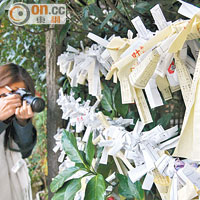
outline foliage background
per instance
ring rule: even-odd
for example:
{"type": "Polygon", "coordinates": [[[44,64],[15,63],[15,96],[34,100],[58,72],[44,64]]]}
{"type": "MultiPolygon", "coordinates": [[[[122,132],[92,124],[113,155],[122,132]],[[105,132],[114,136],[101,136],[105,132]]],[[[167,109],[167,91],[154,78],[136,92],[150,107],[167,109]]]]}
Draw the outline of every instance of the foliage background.
{"type": "MultiPolygon", "coordinates": [[[[46,75],[45,52],[45,32],[50,29],[48,25],[27,25],[19,27],[13,25],[9,22],[5,6],[9,3],[21,2],[28,3],[65,3],[67,8],[67,21],[59,33],[57,30],[58,26],[54,27],[57,32],[57,43],[62,44],[64,52],[68,44],[76,48],[80,48],[80,41],[83,41],[84,46],[91,45],[93,42],[87,39],[88,32],[92,32],[102,37],[109,37],[114,34],[125,38],[129,29],[136,35],[136,31],[130,21],[135,17],[140,16],[146,27],[152,31],[157,30],[149,10],[155,5],[159,3],[167,21],[174,21],[183,17],[177,13],[180,3],[175,0],[164,1],[166,0],[149,0],[145,1],[139,0],[54,0],[56,1],[48,0],[15,0],[11,1],[7,0],[3,0],[0,4],[0,64],[11,62],[21,65],[27,69],[35,81],[36,85],[36,89],[39,95],[46,99],[46,75]]],[[[42,190],[46,187],[45,175],[47,175],[46,148],[46,111],[35,116],[35,124],[38,131],[38,142],[30,159],[30,168],[33,185],[37,185],[37,191],[42,190]]],[[[180,104],[181,95],[177,93],[173,101],[167,102],[165,107],[152,110],[154,118],[154,124],[150,124],[147,129],[152,127],[161,122],[165,127],[169,126],[170,118],[181,118],[183,114],[176,116],[179,111],[184,109],[183,104],[180,104]],[[169,114],[164,116],[167,112],[169,114]]],[[[119,109],[119,93],[116,93],[108,88],[107,92],[111,107],[109,112],[102,103],[100,108],[104,113],[113,117],[120,115],[137,119],[138,115],[134,105],[130,105],[125,107],[126,114],[119,109]]],[[[77,94],[84,98],[93,98],[85,96],[85,89],[81,88],[74,88],[77,94]]],[[[188,2],[200,7],[200,0],[187,0],[188,2]]],[[[65,77],[62,77],[59,81],[59,85],[63,86],[65,77]]],[[[114,88],[111,82],[105,82],[110,88],[114,88]]],[[[64,85],[67,92],[69,84],[64,85]]]]}

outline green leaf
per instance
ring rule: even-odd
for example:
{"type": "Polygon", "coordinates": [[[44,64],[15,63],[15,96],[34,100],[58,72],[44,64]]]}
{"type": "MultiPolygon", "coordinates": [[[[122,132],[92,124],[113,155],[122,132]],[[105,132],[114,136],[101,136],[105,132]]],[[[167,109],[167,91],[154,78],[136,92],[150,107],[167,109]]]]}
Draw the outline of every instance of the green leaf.
{"type": "Polygon", "coordinates": [[[84,18],[88,18],[89,12],[89,11],[88,7],[84,7],[83,12],[83,16],[84,18]]]}
{"type": "Polygon", "coordinates": [[[100,26],[101,30],[105,25],[106,24],[107,24],[110,19],[115,15],[115,11],[113,10],[114,11],[110,12],[101,24],[100,26]]]}
{"type": "Polygon", "coordinates": [[[62,188],[57,191],[54,195],[52,199],[53,200],[64,200],[65,194],[66,189],[68,184],[66,183],[65,183],[62,188]]]}
{"type": "Polygon", "coordinates": [[[62,87],[65,81],[68,82],[66,81],[67,79],[68,78],[64,75],[60,77],[57,82],[59,86],[61,86],[62,87]]]}
{"type": "Polygon", "coordinates": [[[67,32],[68,32],[71,26],[71,25],[69,21],[66,21],[65,25],[63,26],[59,34],[58,39],[58,43],[61,44],[66,36],[67,36],[67,32]]]}
{"type": "Polygon", "coordinates": [[[142,189],[142,185],[140,181],[138,181],[134,183],[131,181],[129,177],[128,178],[128,185],[130,189],[131,192],[137,200],[143,200],[144,198],[144,190],[142,189]]]}
{"type": "Polygon", "coordinates": [[[106,85],[107,84],[103,82],[103,84],[102,82],[104,88],[102,92],[103,98],[102,96],[101,104],[104,110],[110,112],[108,111],[112,111],[113,109],[112,94],[110,88],[106,85]]]}
{"type": "Polygon", "coordinates": [[[79,179],[74,179],[70,180],[67,184],[66,190],[65,191],[64,200],[74,200],[74,198],[76,194],[81,188],[81,178],[77,178],[79,179]]]}
{"type": "Polygon", "coordinates": [[[119,186],[118,190],[119,194],[127,198],[135,198],[139,200],[142,200],[144,197],[144,190],[143,192],[141,184],[138,180],[136,183],[132,183],[130,179],[129,178],[129,177],[119,174],[117,174],[117,178],[119,179],[119,186]]]}
{"type": "Polygon", "coordinates": [[[81,20],[82,21],[83,29],[88,30],[89,26],[89,16],[88,18],[89,14],[89,10],[88,7],[84,7],[83,12],[83,16],[81,20]]]}
{"type": "Polygon", "coordinates": [[[95,154],[95,147],[92,142],[93,134],[91,133],[88,140],[86,148],[86,159],[89,165],[91,166],[91,164],[95,154]]]}
{"type": "Polygon", "coordinates": [[[92,15],[97,17],[98,18],[102,17],[103,15],[103,13],[101,9],[95,4],[90,4],[88,7],[89,11],[92,15]]]}
{"type": "Polygon", "coordinates": [[[121,84],[117,83],[114,88],[113,91],[113,96],[112,94],[113,98],[114,106],[117,112],[124,118],[125,118],[128,112],[128,108],[129,108],[128,104],[122,104],[121,93],[120,85],[121,84]]]}
{"type": "Polygon", "coordinates": [[[114,171],[117,170],[116,167],[114,160],[110,157],[109,156],[108,161],[106,165],[104,164],[99,164],[97,171],[97,173],[101,174],[105,179],[109,176],[110,171],[114,171]]]}
{"type": "Polygon", "coordinates": [[[67,168],[67,169],[63,171],[54,178],[50,185],[51,192],[55,192],[60,188],[61,188],[67,179],[79,170],[79,167],[70,167],[72,168],[67,168]]]}
{"type": "Polygon", "coordinates": [[[73,179],[66,182],[61,189],[58,190],[54,195],[52,199],[53,200],[73,200],[75,195],[78,190],[80,190],[81,186],[81,178],[79,179],[73,179]]]}
{"type": "Polygon", "coordinates": [[[92,178],[88,183],[86,187],[85,197],[84,200],[93,200],[91,199],[99,200],[103,200],[105,199],[104,195],[105,191],[106,188],[104,179],[102,175],[100,174],[98,174],[92,178]]]}
{"type": "Polygon", "coordinates": [[[145,14],[146,12],[150,11],[150,10],[153,6],[150,2],[144,1],[143,1],[136,3],[136,4],[134,8],[135,10],[142,14],[145,14]]]}
{"type": "Polygon", "coordinates": [[[70,89],[70,85],[68,79],[64,79],[66,80],[64,81],[62,86],[64,93],[69,87],[70,89]]]}
{"type": "Polygon", "coordinates": [[[162,125],[163,128],[166,128],[168,125],[174,114],[173,113],[169,113],[164,115],[157,121],[157,125],[160,125],[158,124],[162,125]]]}
{"type": "Polygon", "coordinates": [[[63,131],[62,142],[63,148],[65,152],[70,159],[72,161],[76,163],[82,163],[84,164],[83,158],[78,149],[76,139],[74,135],[72,135],[74,134],[69,132],[65,130],[63,131]]]}

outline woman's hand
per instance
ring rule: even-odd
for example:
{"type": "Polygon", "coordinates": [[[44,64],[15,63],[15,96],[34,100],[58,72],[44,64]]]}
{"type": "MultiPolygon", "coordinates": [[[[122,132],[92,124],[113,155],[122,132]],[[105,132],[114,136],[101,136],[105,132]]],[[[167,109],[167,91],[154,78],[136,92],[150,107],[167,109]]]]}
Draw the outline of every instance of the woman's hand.
{"type": "Polygon", "coordinates": [[[14,94],[12,95],[8,95],[10,96],[0,98],[0,121],[3,121],[7,119],[13,115],[15,114],[16,110],[16,108],[21,106],[22,102],[21,104],[21,97],[18,95],[14,94]]]}
{"type": "Polygon", "coordinates": [[[23,105],[20,107],[16,108],[15,115],[16,118],[20,125],[24,126],[25,124],[26,126],[27,120],[28,119],[29,119],[33,117],[34,115],[33,111],[32,110],[30,105],[28,105],[26,101],[23,101],[23,105]]]}

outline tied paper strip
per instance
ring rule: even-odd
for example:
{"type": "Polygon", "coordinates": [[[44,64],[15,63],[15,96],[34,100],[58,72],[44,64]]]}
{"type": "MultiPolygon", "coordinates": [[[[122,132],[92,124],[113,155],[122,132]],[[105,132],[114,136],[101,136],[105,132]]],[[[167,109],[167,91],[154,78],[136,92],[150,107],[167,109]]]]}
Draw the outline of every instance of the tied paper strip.
{"type": "Polygon", "coordinates": [[[147,29],[146,28],[143,23],[140,17],[139,16],[137,17],[132,20],[131,21],[137,31],[138,37],[143,39],[145,40],[149,40],[153,35],[153,33],[147,29]]]}
{"type": "Polygon", "coordinates": [[[200,118],[199,114],[200,106],[199,108],[200,94],[200,87],[199,83],[200,75],[200,54],[197,61],[197,62],[191,89],[192,92],[188,99],[188,106],[186,107],[186,111],[185,115],[180,139],[178,145],[175,150],[174,154],[175,156],[187,158],[195,161],[199,161],[200,159],[200,152],[199,147],[200,143],[199,134],[198,134],[200,130],[199,123],[200,118]]]}
{"type": "Polygon", "coordinates": [[[142,90],[137,88],[133,88],[134,96],[136,104],[141,120],[144,124],[147,124],[153,122],[149,108],[145,98],[144,94],[142,90]]]}
{"type": "MultiPolygon", "coordinates": [[[[114,64],[116,63],[117,63],[120,57],[129,47],[133,41],[131,40],[133,39],[123,39],[119,37],[114,37],[110,42],[107,47],[108,51],[114,62],[114,63],[111,68],[111,69],[109,72],[114,68],[118,69],[118,72],[115,71],[114,74],[114,82],[116,83],[117,81],[115,76],[117,75],[118,78],[120,82],[121,94],[122,98],[122,102],[123,104],[130,103],[134,103],[133,93],[132,88],[128,79],[129,78],[127,78],[130,73],[130,71],[131,65],[127,66],[126,67],[126,63],[123,63],[124,66],[120,65],[118,66],[121,68],[118,68],[119,67],[114,64]]],[[[109,79],[107,76],[106,79],[109,79]]]]}
{"type": "Polygon", "coordinates": [[[171,25],[171,22],[167,22],[165,18],[159,5],[158,3],[157,5],[153,7],[150,11],[154,19],[155,23],[160,31],[161,30],[162,30],[168,26],[171,25]]]}
{"type": "MultiPolygon", "coordinates": [[[[160,76],[164,78],[165,75],[170,76],[170,85],[174,86],[173,87],[178,85],[180,84],[175,81],[174,80],[174,76],[176,76],[176,71],[174,72],[172,76],[171,77],[168,70],[167,70],[170,65],[172,62],[173,58],[173,54],[169,53],[168,52],[169,45],[175,38],[176,34],[175,34],[170,37],[169,37],[160,44],[157,48],[158,51],[161,56],[156,68],[155,73],[160,76]]],[[[165,18],[159,5],[158,3],[156,6],[155,6],[150,10],[152,15],[159,30],[162,30],[172,24],[170,23],[172,22],[167,22],[165,18]]],[[[158,105],[159,107],[159,104],[158,105]]]]}
{"type": "MultiPolygon", "coordinates": [[[[92,129],[88,128],[93,131],[96,130],[97,126],[100,130],[101,128],[101,123],[97,118],[97,114],[96,116],[95,110],[100,102],[98,99],[95,104],[92,106],[90,106],[90,101],[83,102],[81,105],[80,102],[81,99],[79,98],[75,100],[74,98],[74,94],[72,93],[71,92],[70,96],[64,95],[62,89],[60,89],[59,92],[59,97],[57,101],[58,105],[60,105],[63,112],[63,114],[62,118],[67,120],[70,119],[69,123],[69,127],[71,125],[76,125],[76,131],[79,132],[83,131],[85,129],[85,125],[87,127],[92,127],[90,128],[92,129]]],[[[88,132],[90,131],[88,130],[87,130],[88,132]]]]}
{"type": "MultiPolygon", "coordinates": [[[[177,127],[164,131],[160,126],[155,128],[155,129],[148,133],[144,132],[141,136],[140,134],[144,126],[144,125],[137,122],[132,134],[127,131],[123,128],[118,125],[113,126],[113,125],[104,127],[107,128],[103,131],[99,141],[98,140],[98,145],[104,148],[100,162],[107,165],[108,155],[112,155],[115,159],[116,164],[120,173],[123,173],[120,165],[117,159],[118,156],[128,168],[131,171],[130,174],[133,174],[135,170],[130,164],[129,160],[133,160],[139,167],[142,163],[146,163],[145,167],[145,171],[152,171],[155,167],[154,163],[159,159],[159,154],[158,156],[157,150],[154,150],[161,142],[175,136],[176,135],[177,127]],[[127,159],[122,155],[122,150],[125,150],[125,155],[127,159]],[[149,140],[150,137],[153,140],[149,140]],[[149,137],[146,136],[149,135],[149,137]]],[[[135,174],[137,180],[142,177],[139,177],[135,174]]]]}
{"type": "Polygon", "coordinates": [[[183,62],[178,56],[179,55],[175,55],[175,59],[176,67],[177,72],[179,81],[182,94],[186,107],[187,107],[189,102],[188,103],[189,98],[187,98],[191,96],[191,91],[192,79],[189,72],[187,68],[183,62]]]}
{"type": "Polygon", "coordinates": [[[163,105],[163,102],[159,92],[157,88],[157,86],[155,78],[151,78],[145,88],[145,92],[147,96],[149,104],[150,104],[150,106],[152,109],[159,106],[163,105]]]}
{"type": "MultiPolygon", "coordinates": [[[[171,172],[174,170],[171,170],[171,166],[175,166],[172,164],[168,164],[171,163],[170,160],[176,160],[166,155],[162,158],[166,158],[165,160],[160,157],[157,152],[155,148],[161,141],[165,141],[165,138],[170,138],[175,136],[176,135],[177,127],[172,128],[165,131],[164,130],[161,126],[157,126],[159,127],[156,127],[150,131],[145,133],[145,131],[140,137],[141,139],[139,143],[140,143],[140,148],[143,152],[138,152],[140,158],[143,157],[144,159],[142,163],[146,163],[144,164],[136,166],[136,168],[129,171],[129,176],[133,183],[134,182],[138,180],[144,175],[148,172],[154,170],[156,166],[157,167],[160,173],[164,175],[165,176],[167,175],[171,177],[172,176],[171,172]],[[141,144],[145,144],[143,145],[141,147],[141,144]]],[[[149,186],[153,184],[149,181],[147,185],[149,186]]],[[[134,158],[134,162],[137,163],[135,157],[132,157],[133,160],[134,158]]],[[[130,141],[135,141],[136,139],[132,140],[130,141]]],[[[176,144],[173,145],[176,146],[176,144]]]]}
{"type": "Polygon", "coordinates": [[[106,60],[102,58],[102,54],[104,53],[105,49],[103,46],[94,44],[89,48],[87,48],[82,52],[77,51],[77,50],[70,46],[68,46],[67,51],[59,56],[57,64],[60,65],[60,69],[61,73],[65,74],[69,77],[71,86],[74,87],[78,85],[78,83],[81,84],[85,84],[87,78],[88,82],[89,94],[98,97],[101,95],[101,90],[100,77],[101,75],[106,76],[111,64],[109,60],[110,59],[106,60]]]}
{"type": "MultiPolygon", "coordinates": [[[[157,88],[154,78],[150,79],[150,80],[145,88],[145,90],[148,100],[152,109],[153,108],[163,105],[162,100],[157,88]]],[[[137,41],[141,41],[140,47],[139,46],[136,48],[131,50],[137,51],[135,52],[139,51],[136,49],[142,47],[144,43],[144,40],[149,40],[153,35],[154,34],[147,29],[146,29],[140,17],[137,17],[133,19],[132,22],[136,29],[138,33],[138,37],[137,41]]],[[[147,110],[142,113],[141,112],[142,108],[138,106],[137,99],[140,97],[135,97],[136,99],[136,103],[142,120],[145,124],[148,123],[150,123],[152,119],[150,119],[144,120],[145,114],[146,113],[146,115],[150,115],[148,114],[148,108],[147,106],[147,110]]],[[[139,62],[141,62],[148,54],[149,53],[145,53],[145,56],[143,55],[138,58],[139,62]]],[[[159,14],[155,11],[157,15],[156,14],[157,18],[159,14]]],[[[144,102],[144,106],[146,104],[145,100],[144,102]]],[[[133,43],[133,44],[135,48],[135,43],[133,43]]],[[[161,13],[161,10],[160,11],[161,13]]]]}
{"type": "Polygon", "coordinates": [[[156,50],[154,50],[138,65],[140,66],[135,67],[135,68],[131,73],[129,77],[130,81],[132,85],[133,86],[137,88],[144,89],[148,82],[152,76],[155,70],[157,64],[159,60],[160,56],[156,50]]]}
{"type": "MultiPolygon", "coordinates": [[[[182,160],[180,161],[175,159],[168,155],[164,154],[163,154],[155,163],[159,173],[158,175],[157,169],[153,171],[154,181],[156,185],[159,190],[163,187],[165,187],[165,191],[161,192],[161,197],[162,195],[165,200],[164,196],[169,196],[166,194],[170,194],[170,199],[179,199],[185,195],[185,199],[191,199],[197,196],[197,192],[193,189],[195,185],[198,189],[199,187],[199,176],[200,178],[199,168],[197,169],[198,164],[190,161],[191,160],[182,160]],[[172,179],[171,183],[170,185],[169,177],[172,179]],[[187,195],[183,193],[187,190],[187,195]]],[[[147,173],[147,175],[144,180],[143,185],[144,185],[143,189],[151,189],[150,187],[152,183],[151,181],[152,181],[151,173],[147,173]]],[[[144,174],[144,166],[142,166],[137,169],[140,170],[139,174],[141,177],[142,171],[144,174]]],[[[129,174],[132,175],[132,178],[133,182],[137,180],[134,175],[136,174],[129,174]],[[134,176],[135,179],[133,179],[134,176]]],[[[135,171],[133,169],[132,172],[134,172],[135,171]]],[[[136,173],[138,171],[136,170],[135,170],[136,173]]],[[[168,197],[165,199],[169,199],[168,197]]]]}
{"type": "Polygon", "coordinates": [[[198,189],[199,191],[200,189],[200,173],[195,170],[195,168],[190,166],[190,165],[187,164],[184,166],[185,167],[181,169],[181,173],[183,173],[187,179],[189,179],[198,189]]]}
{"type": "Polygon", "coordinates": [[[200,36],[199,30],[200,16],[200,12],[198,12],[188,21],[186,25],[184,25],[174,41],[171,45],[169,49],[169,52],[172,53],[176,53],[181,50],[186,40],[190,40],[199,38],[200,36]]]}
{"type": "MultiPolygon", "coordinates": [[[[138,169],[133,169],[127,160],[121,155],[122,150],[125,150],[125,155],[129,160],[133,160],[135,164],[139,166],[143,163],[145,163],[145,171],[152,171],[155,167],[154,163],[160,158],[155,147],[157,147],[161,142],[174,136],[177,134],[177,127],[170,129],[165,131],[161,126],[155,128],[151,131],[147,133],[141,133],[144,125],[138,121],[132,133],[127,131],[123,128],[118,126],[110,126],[105,129],[102,134],[103,134],[98,144],[99,146],[104,147],[100,163],[107,164],[108,155],[116,156],[120,158],[130,170],[130,174],[134,174],[137,181],[141,177],[134,173],[138,169]],[[149,140],[150,137],[153,140],[149,140]],[[129,152],[133,152],[130,155],[129,152]]],[[[143,176],[144,174],[140,175],[143,176]]]]}
{"type": "Polygon", "coordinates": [[[181,7],[179,8],[178,13],[179,13],[184,16],[190,18],[192,18],[196,13],[200,12],[200,8],[197,7],[192,5],[192,4],[187,3],[181,0],[177,0],[181,3],[182,3],[181,7]]]}

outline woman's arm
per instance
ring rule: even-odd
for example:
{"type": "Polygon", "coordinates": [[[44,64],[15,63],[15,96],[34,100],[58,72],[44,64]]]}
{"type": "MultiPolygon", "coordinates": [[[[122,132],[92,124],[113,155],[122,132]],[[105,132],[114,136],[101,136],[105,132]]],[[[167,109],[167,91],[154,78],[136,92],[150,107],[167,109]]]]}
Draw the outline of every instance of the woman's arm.
{"type": "Polygon", "coordinates": [[[36,143],[36,131],[32,124],[31,119],[34,115],[34,113],[33,113],[30,105],[25,101],[23,101],[22,106],[17,108],[15,112],[15,117],[13,121],[13,125],[15,133],[14,135],[13,133],[13,137],[15,141],[18,145],[22,154],[22,157],[25,158],[31,155],[32,150],[36,143]]]}
{"type": "Polygon", "coordinates": [[[4,121],[6,120],[15,114],[15,111],[17,107],[21,106],[21,97],[18,95],[11,95],[9,96],[8,96],[0,98],[0,134],[10,125],[4,121]]]}

